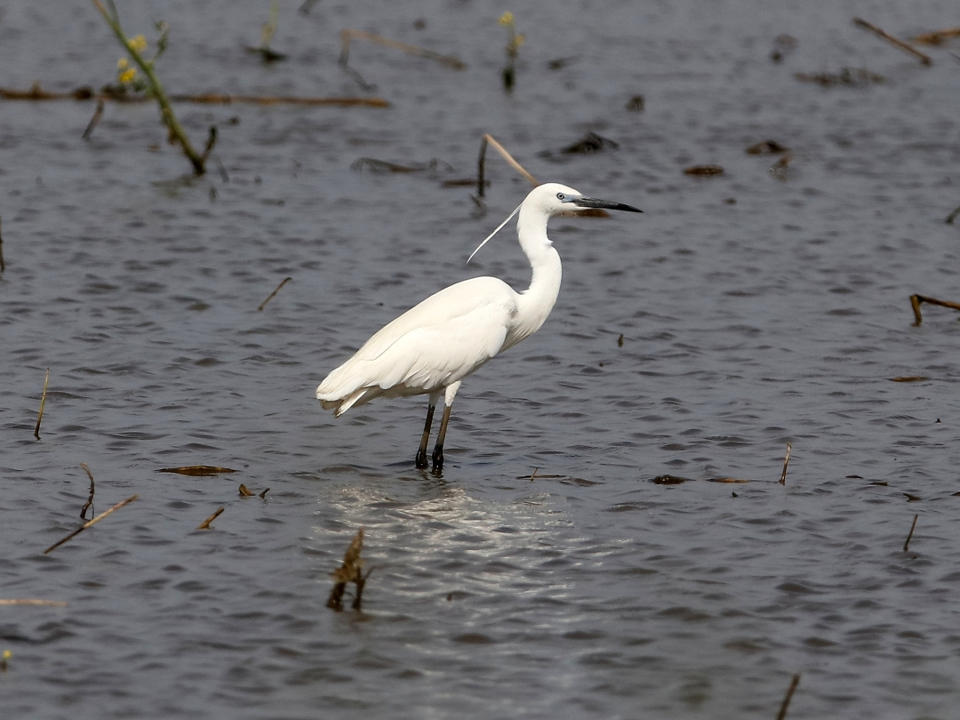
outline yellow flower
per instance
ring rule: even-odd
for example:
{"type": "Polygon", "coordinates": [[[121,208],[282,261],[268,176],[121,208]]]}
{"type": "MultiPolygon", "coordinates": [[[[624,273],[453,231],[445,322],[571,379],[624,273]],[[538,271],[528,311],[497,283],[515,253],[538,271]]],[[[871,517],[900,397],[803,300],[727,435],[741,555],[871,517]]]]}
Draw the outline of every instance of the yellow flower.
{"type": "Polygon", "coordinates": [[[129,68],[120,73],[118,78],[120,83],[125,84],[131,82],[137,74],[137,68],[129,68]]]}
{"type": "Polygon", "coordinates": [[[513,47],[518,48],[523,44],[525,40],[525,34],[516,34],[513,40],[513,47]]]}
{"type": "Polygon", "coordinates": [[[128,68],[129,64],[128,60],[125,58],[120,58],[117,63],[118,69],[122,71],[128,68]]]}
{"type": "Polygon", "coordinates": [[[499,19],[499,24],[506,26],[512,26],[514,23],[514,17],[511,11],[505,11],[499,19]]]}
{"type": "Polygon", "coordinates": [[[130,49],[136,52],[141,52],[147,48],[148,43],[144,35],[140,34],[128,40],[128,45],[130,49]]]}
{"type": "Polygon", "coordinates": [[[2,655],[2,659],[5,660],[9,660],[12,656],[12,652],[9,650],[4,650],[2,655]]]}

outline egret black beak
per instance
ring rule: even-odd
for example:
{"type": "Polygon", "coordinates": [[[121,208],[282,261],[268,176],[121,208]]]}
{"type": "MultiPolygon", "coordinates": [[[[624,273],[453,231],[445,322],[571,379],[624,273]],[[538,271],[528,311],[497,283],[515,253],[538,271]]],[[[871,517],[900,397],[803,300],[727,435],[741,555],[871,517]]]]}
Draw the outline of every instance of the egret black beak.
{"type": "Polygon", "coordinates": [[[642,210],[626,204],[598,199],[583,197],[573,199],[573,204],[580,208],[591,209],[597,209],[614,210],[634,212],[643,212],[642,210]]]}

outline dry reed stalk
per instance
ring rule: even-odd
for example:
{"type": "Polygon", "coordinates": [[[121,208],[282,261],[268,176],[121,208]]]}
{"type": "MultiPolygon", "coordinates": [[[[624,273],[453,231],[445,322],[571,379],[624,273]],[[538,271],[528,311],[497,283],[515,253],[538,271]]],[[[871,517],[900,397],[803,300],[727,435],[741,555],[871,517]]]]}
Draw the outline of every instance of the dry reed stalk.
{"type": "Polygon", "coordinates": [[[483,198],[485,185],[484,177],[485,167],[485,157],[487,145],[491,145],[516,171],[530,182],[536,187],[540,184],[532,175],[515,160],[512,156],[492,135],[485,133],[482,138],[478,164],[478,195],[483,198]]]}
{"type": "Polygon", "coordinates": [[[960,27],[956,27],[943,30],[923,33],[912,38],[914,42],[935,46],[943,44],[947,40],[954,38],[960,37],[960,27]]]}
{"type": "Polygon", "coordinates": [[[360,610],[362,593],[366,580],[370,573],[364,576],[362,569],[364,562],[360,556],[363,546],[364,528],[361,527],[353,539],[345,554],[342,565],[330,575],[336,580],[327,601],[327,607],[340,611],[343,607],[343,597],[348,583],[353,582],[356,586],[356,593],[351,609],[360,610]]]}
{"type": "Polygon", "coordinates": [[[785,485],[785,481],[792,448],[792,444],[788,442],[782,471],[781,476],[779,482],[781,485],[785,485]]]}
{"type": "Polygon", "coordinates": [[[922,324],[922,317],[920,309],[920,304],[925,303],[949,308],[951,309],[960,310],[960,303],[949,302],[915,294],[910,296],[911,305],[915,315],[915,321],[914,326],[918,326],[922,324]]]}
{"type": "Polygon", "coordinates": [[[89,140],[90,137],[94,129],[101,119],[104,109],[104,102],[102,99],[98,99],[96,109],[82,136],[82,140],[89,140]]]}
{"type": "Polygon", "coordinates": [[[91,508],[93,501],[95,490],[95,484],[93,476],[87,465],[81,462],[80,466],[85,471],[89,478],[90,484],[89,496],[86,502],[82,507],[80,515],[81,519],[86,519],[85,514],[88,508],[91,508]]]}
{"type": "Polygon", "coordinates": [[[265,306],[279,291],[286,283],[293,279],[290,277],[286,277],[273,291],[258,307],[258,311],[263,311],[265,306]]]}
{"type": "Polygon", "coordinates": [[[777,716],[777,720],[785,720],[792,697],[801,679],[801,674],[797,673],[793,677],[790,685],[786,693],[779,712],[777,716]]]}
{"type": "Polygon", "coordinates": [[[398,50],[408,54],[437,61],[456,70],[462,70],[466,68],[466,64],[454,57],[441,54],[412,45],[393,40],[368,32],[352,29],[344,29],[341,33],[341,53],[338,61],[340,65],[347,66],[351,41],[355,39],[364,40],[392,49],[398,50]]]}
{"type": "Polygon", "coordinates": [[[201,530],[213,529],[211,526],[212,521],[216,519],[219,515],[223,513],[225,509],[224,507],[220,507],[210,516],[199,525],[196,529],[201,530]]]}
{"type": "Polygon", "coordinates": [[[895,37],[878,27],[858,17],[854,17],[853,22],[858,26],[868,30],[914,56],[920,60],[922,64],[928,66],[932,65],[932,61],[930,57],[914,48],[907,43],[895,37]]]}
{"type": "Polygon", "coordinates": [[[49,376],[49,367],[46,370],[45,378],[41,400],[39,408],[37,421],[35,427],[34,436],[38,441],[40,438],[39,432],[44,412],[48,386],[49,376]]]}
{"type": "Polygon", "coordinates": [[[92,526],[115,511],[137,499],[139,495],[134,495],[119,503],[87,522],[79,528],[45,550],[43,554],[48,554],[53,550],[70,540],[81,532],[92,526]]]}
{"type": "Polygon", "coordinates": [[[919,515],[915,514],[911,527],[903,547],[903,553],[908,551],[909,544],[914,532],[918,519],[919,515]]]}
{"type": "Polygon", "coordinates": [[[40,599],[0,599],[0,606],[19,606],[17,605],[35,606],[63,607],[67,606],[67,602],[63,601],[55,601],[40,599]]]}

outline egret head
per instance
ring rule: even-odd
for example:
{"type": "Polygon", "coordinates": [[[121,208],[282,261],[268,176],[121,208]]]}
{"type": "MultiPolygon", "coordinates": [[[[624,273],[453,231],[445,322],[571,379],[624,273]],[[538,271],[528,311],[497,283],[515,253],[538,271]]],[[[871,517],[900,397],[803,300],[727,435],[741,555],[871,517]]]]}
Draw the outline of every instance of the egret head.
{"type": "Polygon", "coordinates": [[[570,187],[555,183],[549,183],[539,186],[531,192],[526,201],[535,203],[546,215],[551,216],[567,213],[574,213],[579,210],[590,209],[602,209],[638,212],[643,212],[632,206],[621,203],[586,197],[578,191],[570,187]]]}

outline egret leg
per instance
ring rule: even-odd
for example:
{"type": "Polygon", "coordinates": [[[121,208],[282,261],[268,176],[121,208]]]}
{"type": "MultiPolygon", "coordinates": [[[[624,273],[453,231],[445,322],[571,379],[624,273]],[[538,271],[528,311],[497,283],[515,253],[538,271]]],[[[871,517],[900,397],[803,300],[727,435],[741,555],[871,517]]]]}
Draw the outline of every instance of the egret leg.
{"type": "Polygon", "coordinates": [[[416,467],[421,469],[428,468],[427,453],[427,449],[431,427],[435,410],[435,403],[431,402],[428,407],[425,425],[420,444],[416,457],[416,467]]]}
{"type": "Polygon", "coordinates": [[[435,448],[432,457],[433,466],[432,468],[433,472],[438,472],[442,469],[444,457],[443,454],[443,448],[448,424],[452,408],[452,404],[456,394],[461,384],[460,380],[448,386],[445,390],[444,399],[444,410],[435,448]]]}
{"type": "Polygon", "coordinates": [[[443,454],[443,447],[448,423],[452,408],[450,405],[445,406],[435,448],[432,455],[433,471],[436,472],[442,469],[444,457],[443,454]]]}

